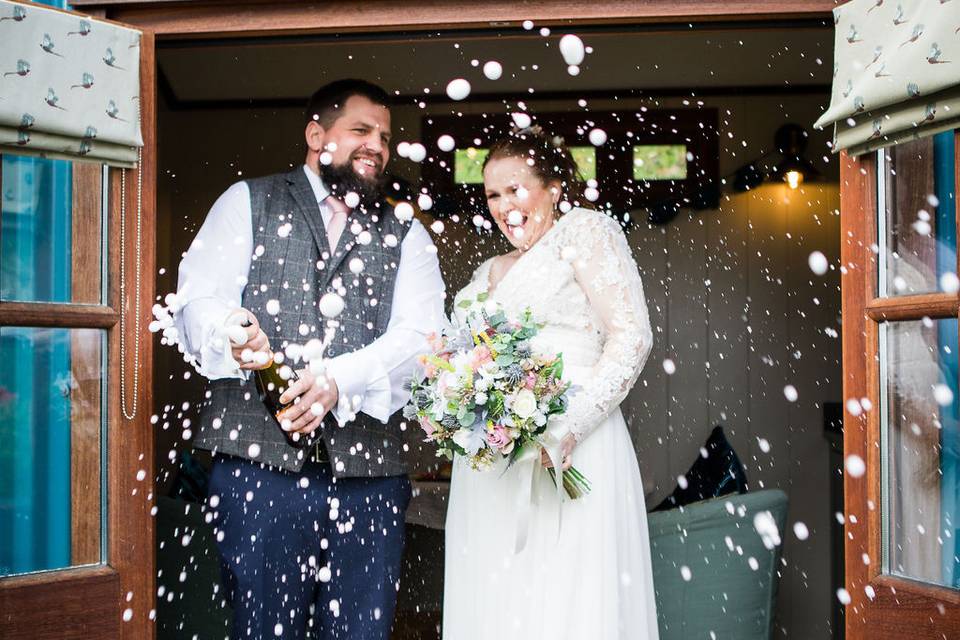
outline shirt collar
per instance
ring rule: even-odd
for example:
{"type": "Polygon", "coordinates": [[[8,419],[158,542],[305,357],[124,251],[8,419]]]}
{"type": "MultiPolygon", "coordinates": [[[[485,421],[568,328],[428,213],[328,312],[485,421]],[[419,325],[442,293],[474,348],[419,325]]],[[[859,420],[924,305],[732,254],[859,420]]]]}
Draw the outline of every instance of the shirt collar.
{"type": "Polygon", "coordinates": [[[313,191],[317,201],[319,203],[323,202],[331,193],[320,177],[305,164],[303,166],[304,172],[313,191]]]}

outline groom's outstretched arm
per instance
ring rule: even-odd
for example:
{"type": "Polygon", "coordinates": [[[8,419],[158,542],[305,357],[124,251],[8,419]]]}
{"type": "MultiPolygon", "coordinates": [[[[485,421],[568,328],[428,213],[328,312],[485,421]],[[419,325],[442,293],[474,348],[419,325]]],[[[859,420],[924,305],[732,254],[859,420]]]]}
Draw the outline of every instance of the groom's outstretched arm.
{"type": "Polygon", "coordinates": [[[215,202],[179,265],[177,295],[181,309],[173,315],[180,345],[197,366],[200,374],[209,379],[245,377],[239,363],[233,356],[230,342],[224,330],[228,316],[239,308],[250,267],[253,243],[249,189],[245,182],[238,182],[226,190],[215,202]]]}
{"type": "Polygon", "coordinates": [[[390,320],[386,332],[370,344],[355,351],[332,358],[327,367],[327,372],[336,382],[341,400],[333,413],[340,424],[345,424],[359,411],[384,422],[407,402],[409,393],[404,390],[404,384],[414,371],[417,356],[428,351],[426,336],[441,329],[444,318],[445,287],[441,275],[436,249],[426,229],[415,218],[401,245],[401,253],[393,294],[390,320]]]}

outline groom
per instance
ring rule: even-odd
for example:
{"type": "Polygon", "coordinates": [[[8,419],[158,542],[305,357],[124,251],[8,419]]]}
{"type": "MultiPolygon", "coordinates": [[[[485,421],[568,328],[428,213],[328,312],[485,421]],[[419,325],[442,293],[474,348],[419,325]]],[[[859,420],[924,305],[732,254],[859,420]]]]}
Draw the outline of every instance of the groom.
{"type": "Polygon", "coordinates": [[[393,618],[410,487],[401,458],[402,434],[388,419],[408,400],[403,381],[412,373],[415,356],[427,350],[425,336],[441,326],[444,289],[432,240],[419,222],[398,219],[384,197],[384,168],[388,161],[391,130],[387,94],[378,86],[359,80],[340,80],[318,89],[309,100],[305,122],[306,158],[292,171],[233,184],[215,203],[180,265],[178,291],[182,308],[177,321],[186,347],[209,382],[195,446],[215,453],[209,491],[226,591],[234,612],[232,638],[310,637],[365,640],[387,639],[393,618]],[[282,428],[261,401],[250,373],[271,353],[286,352],[288,358],[331,324],[324,316],[334,315],[335,335],[326,353],[326,370],[316,375],[304,367],[280,401],[295,403],[281,415],[282,428]],[[226,325],[238,316],[246,320],[245,341],[226,325]]]}

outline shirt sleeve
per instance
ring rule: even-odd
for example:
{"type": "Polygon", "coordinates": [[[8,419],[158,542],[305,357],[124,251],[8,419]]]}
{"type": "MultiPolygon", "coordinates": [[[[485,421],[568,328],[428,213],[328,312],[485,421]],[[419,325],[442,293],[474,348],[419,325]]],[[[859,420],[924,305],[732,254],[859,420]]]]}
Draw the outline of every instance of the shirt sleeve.
{"type": "Polygon", "coordinates": [[[178,273],[178,287],[173,318],[179,348],[194,365],[200,374],[211,380],[223,378],[244,378],[245,374],[233,358],[229,340],[224,331],[227,316],[242,305],[242,294],[247,281],[251,260],[253,240],[249,187],[245,182],[238,182],[226,190],[213,205],[199,231],[181,260],[178,273]]]}
{"type": "Polygon", "coordinates": [[[393,294],[390,319],[386,331],[373,342],[355,351],[332,358],[327,365],[327,373],[337,383],[340,399],[333,413],[339,424],[344,424],[361,412],[386,423],[391,415],[406,403],[408,396],[404,384],[413,375],[417,356],[428,351],[426,338],[430,333],[439,331],[444,321],[444,303],[445,291],[435,247],[427,230],[415,219],[401,244],[401,252],[393,294]]]}

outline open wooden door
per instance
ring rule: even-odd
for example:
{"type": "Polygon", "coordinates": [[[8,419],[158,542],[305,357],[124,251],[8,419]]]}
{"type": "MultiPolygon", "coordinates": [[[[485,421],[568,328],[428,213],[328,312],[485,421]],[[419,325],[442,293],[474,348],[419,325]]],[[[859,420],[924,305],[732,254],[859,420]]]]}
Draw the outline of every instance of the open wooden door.
{"type": "Polygon", "coordinates": [[[846,631],[849,640],[944,639],[960,637],[960,553],[957,540],[960,438],[960,391],[958,387],[957,194],[960,140],[956,131],[948,131],[853,158],[843,154],[841,179],[842,199],[843,338],[845,417],[845,550],[846,590],[837,594],[846,606],[846,631]]]}
{"type": "Polygon", "coordinates": [[[152,338],[147,329],[154,292],[154,230],[156,146],[155,62],[153,33],[144,32],[140,46],[140,113],[144,143],[137,168],[121,169],[95,163],[5,154],[3,158],[0,312],[0,429],[7,429],[0,441],[0,549],[0,638],[150,638],[154,635],[153,444],[151,417],[152,338]]]}

